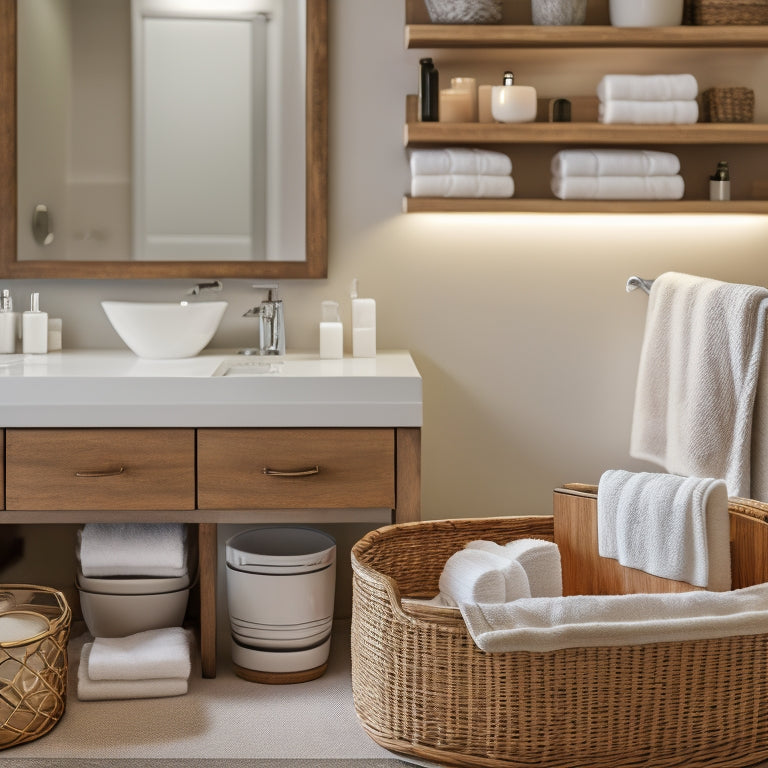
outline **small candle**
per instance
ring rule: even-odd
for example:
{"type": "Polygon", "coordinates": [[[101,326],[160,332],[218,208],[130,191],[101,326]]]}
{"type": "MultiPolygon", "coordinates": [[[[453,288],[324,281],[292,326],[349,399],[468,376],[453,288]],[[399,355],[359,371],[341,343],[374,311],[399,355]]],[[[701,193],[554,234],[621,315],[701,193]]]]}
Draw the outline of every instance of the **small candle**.
{"type": "Polygon", "coordinates": [[[495,122],[492,113],[492,85],[481,85],[478,89],[478,119],[480,123],[491,123],[495,122]]]}
{"type": "Polygon", "coordinates": [[[472,116],[472,110],[471,95],[468,91],[449,89],[444,89],[440,91],[439,111],[439,122],[460,123],[471,122],[472,116]]]}
{"type": "Polygon", "coordinates": [[[476,79],[469,77],[455,77],[451,79],[451,89],[465,91],[470,94],[471,111],[470,118],[471,122],[477,122],[478,118],[478,111],[477,90],[476,79]]]}

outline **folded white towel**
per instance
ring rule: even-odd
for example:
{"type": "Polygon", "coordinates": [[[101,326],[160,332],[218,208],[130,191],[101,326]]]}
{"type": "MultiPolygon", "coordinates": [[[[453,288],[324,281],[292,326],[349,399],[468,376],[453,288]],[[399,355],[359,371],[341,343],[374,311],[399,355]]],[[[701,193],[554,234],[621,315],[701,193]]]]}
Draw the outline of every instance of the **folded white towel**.
{"type": "Polygon", "coordinates": [[[503,602],[530,596],[528,581],[525,571],[519,562],[481,550],[463,549],[453,554],[446,563],[439,579],[440,600],[442,605],[456,605],[466,601],[477,602],[503,602]]]}
{"type": "Polygon", "coordinates": [[[171,678],[188,678],[191,670],[191,657],[189,632],[180,627],[144,631],[123,638],[95,638],[89,656],[88,677],[92,680],[133,680],[171,678]]]}
{"type": "Polygon", "coordinates": [[[77,694],[79,699],[85,701],[134,699],[168,697],[186,694],[188,690],[188,678],[165,678],[134,680],[93,680],[88,676],[89,661],[93,643],[86,643],[82,649],[78,671],[78,681],[77,694]]]}
{"type": "Polygon", "coordinates": [[[730,530],[727,489],[724,481],[707,478],[695,478],[645,472],[635,473],[622,470],[608,470],[602,474],[598,488],[597,508],[599,555],[617,560],[621,564],[658,576],[684,582],[714,591],[728,590],[731,586],[730,548],[730,530]]]}
{"type": "Polygon", "coordinates": [[[631,456],[655,462],[674,474],[725,479],[730,496],[750,497],[750,452],[754,402],[764,341],[768,291],[761,287],[725,283],[715,280],[671,272],[658,276],[651,288],[637,381],[630,448],[631,456]]]}
{"type": "Polygon", "coordinates": [[[699,109],[697,101],[648,101],[610,100],[599,103],[598,112],[598,118],[601,123],[608,124],[693,124],[697,122],[699,114],[699,109]]]}
{"type": "Polygon", "coordinates": [[[502,604],[464,604],[460,607],[469,631],[478,647],[487,652],[546,652],[567,648],[635,645],[763,634],[768,626],[768,584],[763,584],[727,592],[694,591],[682,593],[581,596],[524,599],[502,604]]]}
{"type": "Polygon", "coordinates": [[[466,549],[480,549],[496,555],[514,560],[521,564],[527,576],[531,597],[551,597],[562,596],[562,571],[559,547],[555,543],[537,539],[525,538],[512,541],[502,546],[495,542],[483,540],[472,541],[466,545],[466,549]]]}
{"type": "Polygon", "coordinates": [[[597,95],[601,101],[617,100],[662,101],[692,100],[697,98],[699,87],[695,78],[692,74],[652,75],[610,74],[602,78],[597,87],[597,95]]]}
{"type": "Polygon", "coordinates": [[[181,524],[88,523],[78,533],[78,556],[84,576],[96,577],[125,576],[177,577],[187,573],[187,549],[186,526],[181,524]]]}
{"type": "Polygon", "coordinates": [[[551,182],[552,193],[559,199],[614,200],[677,200],[682,198],[685,190],[685,183],[680,175],[670,176],[599,176],[595,177],[585,176],[553,176],[551,182]]]}
{"type": "Polygon", "coordinates": [[[615,176],[633,177],[638,176],[673,176],[680,173],[680,159],[672,153],[646,150],[616,149],[571,149],[558,151],[552,158],[551,169],[553,175],[561,177],[573,176],[580,177],[615,176]]]}
{"type": "Polygon", "coordinates": [[[416,175],[411,178],[411,197],[485,198],[508,198],[514,196],[514,184],[512,176],[472,175],[452,174],[454,175],[416,175]]]}
{"type": "Polygon", "coordinates": [[[508,156],[500,152],[470,148],[442,148],[440,149],[416,149],[410,151],[410,167],[412,175],[444,175],[459,174],[509,176],[512,172],[512,162],[508,156]]]}

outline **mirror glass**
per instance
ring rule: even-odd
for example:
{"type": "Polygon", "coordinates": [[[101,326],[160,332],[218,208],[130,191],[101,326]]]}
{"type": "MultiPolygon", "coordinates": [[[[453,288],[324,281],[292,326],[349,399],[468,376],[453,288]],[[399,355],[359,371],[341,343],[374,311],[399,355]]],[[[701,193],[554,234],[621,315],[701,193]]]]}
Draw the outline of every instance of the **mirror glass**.
{"type": "Polygon", "coordinates": [[[15,3],[17,110],[16,129],[17,184],[16,207],[17,258],[12,276],[168,276],[319,277],[325,275],[327,37],[326,0],[23,0],[15,3]]]}

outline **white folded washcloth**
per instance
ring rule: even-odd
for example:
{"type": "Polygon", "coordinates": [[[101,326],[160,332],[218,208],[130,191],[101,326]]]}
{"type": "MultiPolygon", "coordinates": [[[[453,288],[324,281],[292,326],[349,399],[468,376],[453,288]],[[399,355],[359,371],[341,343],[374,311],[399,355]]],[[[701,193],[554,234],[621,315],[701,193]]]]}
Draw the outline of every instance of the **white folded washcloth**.
{"type": "Polygon", "coordinates": [[[439,579],[440,605],[457,605],[463,602],[503,602],[530,596],[528,581],[525,571],[519,562],[481,550],[463,549],[453,554],[446,563],[439,579]]]}
{"type": "Polygon", "coordinates": [[[728,590],[731,586],[730,546],[730,529],[727,488],[724,481],[710,478],[681,477],[676,475],[644,472],[634,473],[623,470],[608,470],[602,474],[598,488],[597,508],[598,546],[600,556],[615,559],[622,565],[640,570],[657,576],[685,582],[714,591],[728,590]]]}
{"type": "Polygon", "coordinates": [[[597,95],[601,101],[616,100],[664,101],[693,100],[697,98],[699,87],[696,79],[692,74],[652,75],[610,74],[602,78],[597,87],[597,95]]]}
{"type": "Polygon", "coordinates": [[[188,678],[157,678],[137,680],[93,680],[88,676],[89,661],[93,643],[86,643],[82,649],[78,671],[78,681],[77,694],[79,699],[83,701],[114,700],[169,697],[186,694],[188,690],[188,678]]]}
{"type": "Polygon", "coordinates": [[[674,176],[680,173],[680,161],[676,155],[668,152],[645,150],[619,149],[571,149],[558,151],[553,157],[551,163],[551,171],[553,175],[561,177],[573,176],[580,177],[619,176],[629,177],[640,176],[674,176]]]}
{"type": "Polygon", "coordinates": [[[439,149],[416,149],[410,151],[410,167],[412,175],[444,175],[459,174],[509,176],[512,172],[512,162],[508,156],[500,152],[470,148],[441,148],[439,149]]]}
{"type": "Polygon", "coordinates": [[[523,599],[503,604],[462,604],[460,610],[474,641],[485,652],[546,652],[567,648],[635,645],[764,634],[768,625],[768,583],[728,592],[695,591],[680,593],[580,596],[523,599]]]}
{"type": "Polygon", "coordinates": [[[171,678],[188,678],[191,670],[191,654],[189,633],[181,627],[147,630],[121,638],[96,638],[93,642],[88,665],[88,677],[92,680],[133,680],[171,678]]]}
{"type": "Polygon", "coordinates": [[[187,574],[187,543],[186,528],[185,524],[88,523],[78,533],[78,556],[84,576],[95,577],[122,576],[176,577],[187,574]]]}
{"type": "Polygon", "coordinates": [[[673,474],[726,479],[729,496],[750,497],[750,451],[752,435],[753,409],[764,342],[768,291],[762,287],[734,284],[669,271],[656,278],[651,289],[637,379],[630,448],[631,456],[654,462],[673,474]]]}
{"type": "Polygon", "coordinates": [[[527,576],[531,597],[551,597],[562,596],[562,571],[559,547],[554,543],[539,539],[525,538],[515,540],[503,545],[491,541],[479,540],[468,542],[466,549],[478,549],[520,562],[527,576]]]}
{"type": "Polygon", "coordinates": [[[450,174],[452,175],[420,175],[412,176],[411,183],[411,197],[485,198],[508,198],[514,196],[514,183],[511,176],[474,175],[450,174]]]}
{"type": "Polygon", "coordinates": [[[656,101],[611,100],[600,103],[598,109],[598,121],[605,124],[693,124],[698,121],[699,111],[698,103],[692,100],[656,101]]]}
{"type": "Polygon", "coordinates": [[[685,190],[685,183],[680,175],[668,176],[553,176],[551,180],[552,193],[559,199],[610,200],[678,200],[682,198],[685,190]]]}

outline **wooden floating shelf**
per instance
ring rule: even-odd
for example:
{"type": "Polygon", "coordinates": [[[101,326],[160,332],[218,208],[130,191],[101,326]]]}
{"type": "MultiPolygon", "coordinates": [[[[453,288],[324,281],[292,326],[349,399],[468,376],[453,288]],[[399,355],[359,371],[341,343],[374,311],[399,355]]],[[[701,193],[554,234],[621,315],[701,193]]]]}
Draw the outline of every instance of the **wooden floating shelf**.
{"type": "Polygon", "coordinates": [[[404,142],[406,146],[437,144],[595,144],[610,145],[633,144],[654,145],[677,144],[768,144],[768,124],[727,123],[699,123],[687,125],[641,125],[586,123],[522,123],[512,124],[490,123],[433,123],[407,122],[404,131],[404,142]]]}
{"type": "Polygon", "coordinates": [[[410,24],[405,27],[405,48],[535,48],[684,47],[708,47],[739,48],[768,46],[768,26],[690,26],[635,28],[618,28],[607,25],[589,26],[482,25],[410,24]]]}
{"type": "Polygon", "coordinates": [[[508,199],[420,198],[405,196],[403,202],[403,213],[530,213],[563,214],[585,213],[648,214],[768,214],[768,200],[744,200],[730,201],[684,200],[676,201],[660,200],[638,201],[610,200],[598,200],[508,199]]]}

